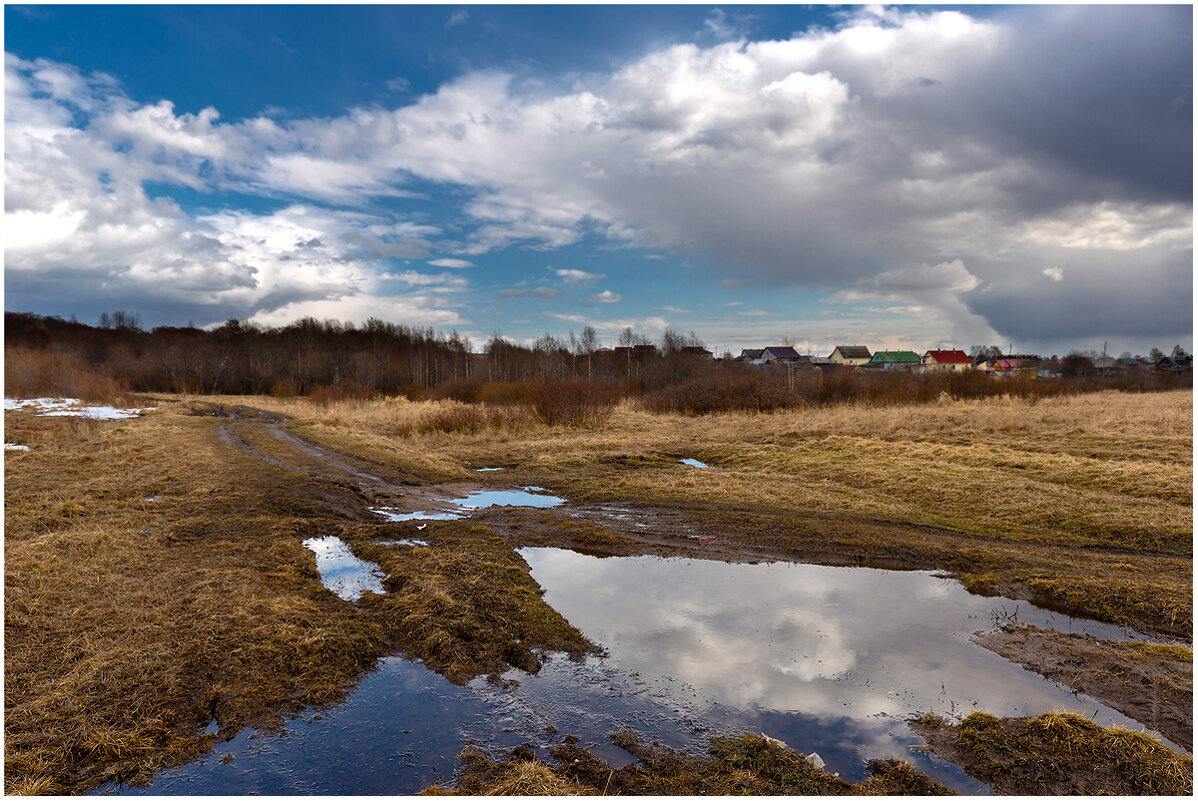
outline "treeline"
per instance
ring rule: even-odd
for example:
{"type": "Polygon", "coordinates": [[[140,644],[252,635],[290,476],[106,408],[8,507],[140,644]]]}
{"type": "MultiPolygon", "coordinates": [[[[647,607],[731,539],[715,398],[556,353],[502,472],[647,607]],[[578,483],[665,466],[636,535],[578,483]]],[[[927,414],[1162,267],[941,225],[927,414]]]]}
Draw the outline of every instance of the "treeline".
{"type": "Polygon", "coordinates": [[[468,339],[436,333],[431,329],[398,325],[373,319],[362,326],[306,318],[281,328],[264,328],[232,320],[213,330],[167,326],[142,331],[134,317],[119,312],[101,317],[101,327],[30,314],[5,312],[6,385],[12,389],[38,383],[38,354],[50,362],[75,363],[81,368],[121,383],[127,390],[207,394],[252,394],[307,395],[323,387],[354,395],[399,394],[412,387],[431,388],[445,382],[469,377],[472,363],[468,339]],[[24,370],[11,370],[9,363],[15,354],[24,370]]]}
{"type": "Polygon", "coordinates": [[[376,394],[416,396],[447,385],[469,395],[468,386],[490,382],[538,382],[579,378],[637,393],[700,374],[708,360],[683,351],[698,339],[668,332],[659,351],[644,338],[627,331],[621,338],[630,342],[627,352],[601,351],[593,328],[563,340],[547,334],[529,347],[514,344],[495,334],[485,345],[483,353],[472,353],[472,343],[455,332],[448,334],[371,319],[363,325],[305,318],[280,328],[267,328],[232,320],[214,329],[164,326],[144,331],[133,314],[118,311],[101,315],[99,326],[25,313],[5,313],[6,381],[7,393],[64,392],[63,384],[79,384],[82,376],[73,379],[63,373],[85,372],[96,388],[114,383],[131,392],[303,395],[363,397],[376,394]]]}
{"type": "Polygon", "coordinates": [[[1190,386],[1190,375],[1140,369],[1121,375],[1052,379],[998,379],[979,373],[932,375],[840,369],[751,367],[726,360],[712,360],[696,336],[669,331],[656,344],[626,328],[616,350],[600,349],[594,329],[562,339],[547,334],[530,346],[517,345],[495,334],[477,354],[467,338],[372,319],[361,325],[307,318],[277,329],[230,321],[210,331],[190,326],[142,329],[135,316],[121,312],[102,315],[100,327],[30,313],[5,314],[5,395],[19,397],[62,395],[100,401],[138,392],[306,396],[323,402],[386,395],[503,405],[526,404],[547,420],[559,414],[584,418],[590,405],[608,406],[620,397],[640,396],[647,408],[693,413],[853,402],[887,404],[994,395],[1045,396],[1113,388],[1136,392],[1190,386]]]}

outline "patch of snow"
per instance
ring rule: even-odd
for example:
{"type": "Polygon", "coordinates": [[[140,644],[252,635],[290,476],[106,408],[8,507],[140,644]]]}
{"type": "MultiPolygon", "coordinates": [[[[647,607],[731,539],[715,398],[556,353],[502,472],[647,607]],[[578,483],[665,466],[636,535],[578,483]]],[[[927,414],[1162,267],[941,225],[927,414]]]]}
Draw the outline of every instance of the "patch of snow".
{"type": "Polygon", "coordinates": [[[81,401],[75,398],[50,398],[16,399],[6,397],[4,400],[4,406],[5,410],[29,407],[38,407],[50,409],[55,408],[63,408],[78,405],[81,401]]]}
{"type": "Polygon", "coordinates": [[[30,449],[29,445],[24,445],[9,443],[4,443],[4,451],[29,451],[30,449]]]}
{"type": "Polygon", "coordinates": [[[480,472],[501,471],[505,469],[501,467],[487,467],[485,468],[479,468],[474,471],[480,472]]]}
{"type": "Polygon", "coordinates": [[[35,410],[39,416],[70,416],[85,417],[98,420],[122,420],[134,418],[154,407],[124,409],[108,406],[80,406],[80,399],[64,398],[60,399],[46,398],[27,399],[23,400],[4,398],[4,406],[5,410],[28,408],[35,410]]]}

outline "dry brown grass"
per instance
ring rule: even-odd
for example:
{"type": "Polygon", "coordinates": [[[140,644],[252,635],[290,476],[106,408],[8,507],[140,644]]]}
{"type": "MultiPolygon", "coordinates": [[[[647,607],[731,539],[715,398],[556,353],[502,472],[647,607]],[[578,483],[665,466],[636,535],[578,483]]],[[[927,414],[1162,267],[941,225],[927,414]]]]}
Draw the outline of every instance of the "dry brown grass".
{"type": "Polygon", "coordinates": [[[303,403],[254,398],[253,404],[295,417],[297,430],[319,441],[411,469],[451,477],[475,477],[473,467],[505,465],[504,479],[544,485],[574,500],[645,501],[673,505],[717,505],[741,510],[751,506],[798,521],[843,513],[846,518],[883,520],[961,533],[960,541],[913,531],[902,541],[881,542],[846,525],[833,544],[846,551],[885,547],[914,553],[916,562],[959,571],[969,586],[980,591],[1018,591],[1105,619],[1176,632],[1188,631],[1192,620],[1192,391],[1134,394],[1111,392],[1037,400],[1006,397],[882,408],[849,405],[759,414],[733,413],[694,417],[648,413],[625,401],[603,428],[562,431],[527,420],[470,434],[422,432],[412,422],[434,413],[435,404],[356,403],[321,409],[303,403]],[[679,466],[681,457],[693,457],[712,465],[704,471],[679,466]]]}
{"type": "Polygon", "coordinates": [[[207,420],[161,411],[132,422],[78,425],[69,418],[36,418],[21,412],[6,412],[7,435],[35,442],[33,451],[5,459],[5,780],[8,793],[75,792],[114,778],[135,780],[212,742],[198,733],[214,716],[227,731],[276,712],[331,700],[378,653],[379,627],[356,609],[330,601],[318,582],[311,554],[301,547],[296,528],[311,509],[289,501],[293,481],[215,444],[207,420]],[[205,530],[192,524],[197,518],[224,521],[205,530]],[[61,426],[67,434],[50,435],[45,426],[61,426]]]}

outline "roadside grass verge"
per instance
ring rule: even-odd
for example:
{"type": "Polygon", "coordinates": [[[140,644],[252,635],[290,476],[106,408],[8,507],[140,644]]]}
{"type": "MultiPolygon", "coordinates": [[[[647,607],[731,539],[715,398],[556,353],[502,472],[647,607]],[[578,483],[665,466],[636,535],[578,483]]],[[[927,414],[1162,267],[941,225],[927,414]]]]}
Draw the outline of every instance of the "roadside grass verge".
{"type": "Polygon", "coordinates": [[[931,751],[960,765],[971,776],[987,783],[1001,795],[1164,795],[1189,796],[1193,795],[1192,757],[1177,754],[1147,735],[1116,727],[1104,728],[1077,714],[1051,711],[1035,717],[1002,719],[977,711],[955,726],[929,715],[912,724],[928,740],[931,751]]]}
{"type": "MultiPolygon", "coordinates": [[[[1154,393],[1109,392],[1040,399],[1003,397],[879,408],[853,405],[759,413],[723,413],[700,417],[650,413],[624,401],[604,426],[564,430],[526,420],[473,432],[421,432],[411,422],[435,413],[436,404],[365,402],[318,408],[299,400],[238,399],[295,418],[291,425],[316,441],[388,462],[436,470],[445,477],[542,485],[574,501],[638,501],[666,506],[729,511],[720,522],[755,538],[772,534],[781,548],[787,531],[818,528],[828,547],[849,554],[863,548],[880,548],[912,565],[955,570],[972,590],[1017,593],[1102,619],[1173,633],[1188,633],[1192,624],[1192,391],[1154,393]],[[888,526],[883,540],[866,522],[873,520],[912,526],[908,533],[888,526]],[[690,456],[710,464],[708,469],[687,468],[677,461],[690,456]],[[479,466],[504,466],[503,473],[474,473],[479,466]],[[769,528],[752,524],[756,516],[771,521],[769,528]]],[[[794,551],[810,551],[796,535],[794,551]]]]}

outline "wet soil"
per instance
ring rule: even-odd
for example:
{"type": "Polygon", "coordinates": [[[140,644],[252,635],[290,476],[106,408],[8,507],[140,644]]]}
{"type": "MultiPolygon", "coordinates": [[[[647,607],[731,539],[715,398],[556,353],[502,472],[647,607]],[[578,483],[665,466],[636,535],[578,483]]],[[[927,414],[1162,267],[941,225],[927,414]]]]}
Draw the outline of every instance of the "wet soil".
{"type": "MultiPolygon", "coordinates": [[[[797,519],[781,510],[708,504],[665,505],[632,501],[625,503],[569,503],[554,510],[498,507],[470,511],[469,522],[484,532],[498,534],[508,547],[543,546],[566,548],[597,556],[634,555],[680,556],[729,562],[798,561],[831,566],[858,566],[897,569],[953,569],[979,594],[1004,594],[1060,611],[1078,613],[1070,604],[1029,584],[971,582],[967,570],[983,576],[988,566],[979,554],[987,538],[942,529],[865,518],[841,511],[797,519]],[[837,536],[847,530],[853,537],[837,536]]],[[[438,483],[439,476],[419,475],[309,442],[287,428],[287,420],[251,408],[211,406],[200,412],[220,417],[219,436],[227,445],[315,484],[330,513],[368,524],[373,538],[379,518],[370,507],[385,507],[398,513],[463,511],[448,500],[525,477],[503,473],[487,474],[487,481],[438,483]]],[[[1050,677],[1112,702],[1122,698],[1125,705],[1111,704],[1153,728],[1163,728],[1187,744],[1192,727],[1191,702],[1171,690],[1162,695],[1153,672],[1119,675],[1124,666],[1100,661],[1096,670],[1064,676],[1088,646],[1025,635],[1024,641],[983,644],[1050,677]],[[1135,681],[1153,698],[1134,699],[1135,681]]],[[[465,658],[445,674],[458,683],[497,665],[493,654],[473,665],[465,658]]],[[[499,653],[499,661],[535,669],[536,662],[523,647],[519,653],[499,653]]],[[[390,567],[392,593],[410,584],[417,573],[390,567]]],[[[404,536],[426,534],[424,525],[410,522],[387,524],[390,531],[404,536]]],[[[969,760],[960,752],[942,746],[944,754],[968,769],[969,760]]],[[[400,629],[391,628],[391,637],[410,646],[410,638],[400,629]]],[[[444,630],[419,634],[427,641],[444,640],[444,630]]],[[[469,604],[483,610],[486,599],[470,598],[469,604]]],[[[465,641],[450,647],[454,653],[470,646],[465,641]]],[[[1029,542],[1024,550],[1052,549],[1029,542]]],[[[377,599],[368,599],[367,608],[378,606],[377,599]]]]}
{"type": "Polygon", "coordinates": [[[1192,757],[1180,755],[1144,734],[1099,727],[1084,717],[1065,713],[1046,713],[1034,718],[999,718],[976,712],[954,726],[930,717],[911,723],[926,740],[931,751],[961,766],[969,775],[990,785],[998,793],[1008,795],[1165,795],[1191,796],[1193,792],[1192,757]]]}
{"type": "Polygon", "coordinates": [[[1193,746],[1192,650],[1182,647],[1157,646],[1104,640],[1085,634],[1068,634],[1024,625],[977,633],[973,641],[1012,661],[1101,701],[1162,734],[1188,750],[1193,746]]]}
{"type": "Polygon", "coordinates": [[[954,791],[898,759],[870,760],[868,767],[872,776],[854,785],[827,771],[779,741],[751,735],[734,738],[714,738],[707,755],[695,756],[659,745],[643,745],[635,734],[624,732],[611,737],[613,742],[638,760],[617,768],[574,743],[572,737],[548,750],[555,764],[543,764],[529,748],[517,748],[497,763],[470,749],[461,755],[464,768],[458,778],[455,794],[470,795],[510,794],[693,795],[956,795],[954,791]]]}

